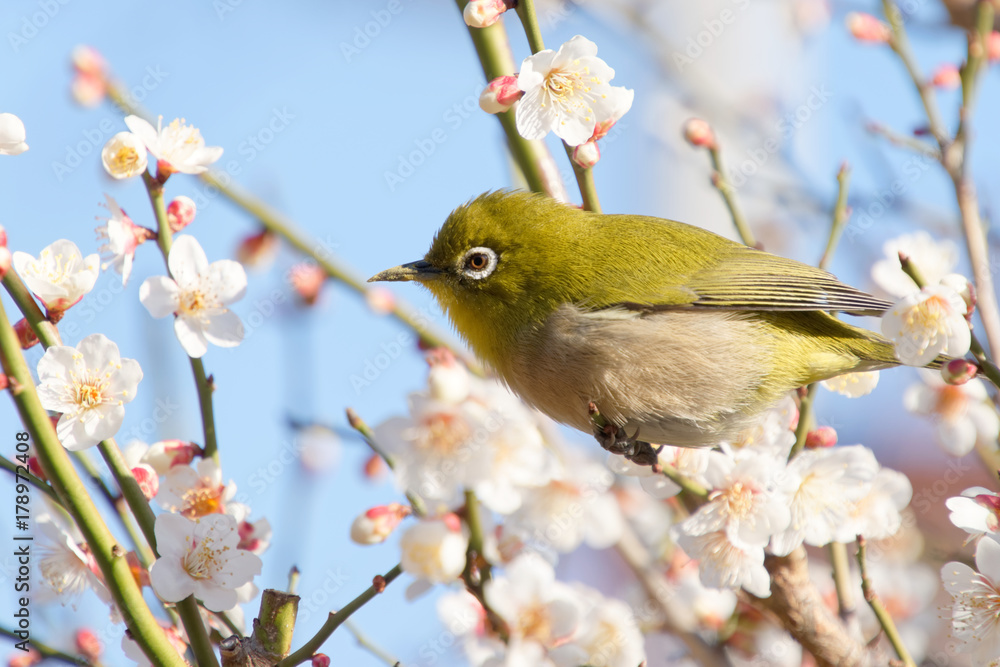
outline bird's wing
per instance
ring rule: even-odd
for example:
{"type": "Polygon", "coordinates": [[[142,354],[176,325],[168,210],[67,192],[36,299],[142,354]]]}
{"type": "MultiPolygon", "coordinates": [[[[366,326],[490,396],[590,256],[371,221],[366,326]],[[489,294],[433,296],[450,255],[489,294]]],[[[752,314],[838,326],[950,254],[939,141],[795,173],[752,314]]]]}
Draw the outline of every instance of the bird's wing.
{"type": "Polygon", "coordinates": [[[749,248],[741,248],[714,266],[696,272],[686,278],[683,285],[658,286],[639,298],[607,305],[648,312],[687,308],[706,308],[730,310],[780,311],[840,311],[858,315],[880,315],[891,307],[891,303],[844,284],[828,272],[796,261],[749,248]]]}

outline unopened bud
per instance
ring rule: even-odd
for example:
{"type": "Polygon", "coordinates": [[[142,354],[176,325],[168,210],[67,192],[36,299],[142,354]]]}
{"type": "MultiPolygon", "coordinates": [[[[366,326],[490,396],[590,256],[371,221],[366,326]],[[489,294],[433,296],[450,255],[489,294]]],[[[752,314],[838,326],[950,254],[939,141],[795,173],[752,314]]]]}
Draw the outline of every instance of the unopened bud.
{"type": "Polygon", "coordinates": [[[318,299],[321,289],[327,278],[325,271],[314,264],[308,263],[302,263],[292,267],[289,278],[292,285],[305,305],[310,306],[314,305],[318,299]]]}
{"type": "Polygon", "coordinates": [[[107,93],[107,80],[102,76],[87,74],[77,74],[74,78],[71,84],[71,95],[74,101],[84,107],[91,108],[96,106],[103,101],[107,93]]]}
{"type": "Polygon", "coordinates": [[[193,222],[196,214],[196,207],[195,202],[188,197],[181,195],[170,202],[167,208],[167,219],[172,232],[177,232],[183,229],[193,222]]]}
{"type": "Polygon", "coordinates": [[[174,439],[159,441],[151,445],[141,458],[141,463],[148,465],[159,475],[165,475],[173,466],[189,464],[195,457],[203,454],[202,448],[191,442],[174,439]]]}
{"type": "Polygon", "coordinates": [[[47,477],[37,457],[38,456],[30,456],[28,460],[28,468],[31,473],[40,479],[47,481],[47,477]]]}
{"type": "Polygon", "coordinates": [[[809,431],[806,437],[805,447],[811,449],[833,447],[837,442],[837,434],[835,428],[828,426],[821,426],[813,430],[809,431]]]}
{"type": "Polygon", "coordinates": [[[958,88],[961,84],[961,75],[958,67],[952,64],[946,64],[938,67],[934,72],[930,80],[931,85],[944,90],[952,90],[958,88]]]}
{"type": "Polygon", "coordinates": [[[274,260],[278,247],[278,237],[269,230],[265,229],[257,233],[245,237],[239,244],[236,251],[236,259],[247,268],[266,268],[274,260]]]}
{"type": "Polygon", "coordinates": [[[363,467],[363,472],[366,478],[373,481],[383,478],[388,471],[387,463],[377,454],[372,454],[366,461],[363,467]]]}
{"type": "Polygon", "coordinates": [[[12,263],[12,255],[8,248],[4,245],[0,247],[0,280],[4,277],[11,267],[12,263]]]}
{"type": "Polygon", "coordinates": [[[945,276],[940,280],[940,284],[950,288],[960,295],[967,305],[967,316],[971,316],[976,304],[976,299],[974,287],[968,279],[959,274],[952,273],[945,276]]]}
{"type": "Polygon", "coordinates": [[[311,659],[311,663],[312,667],[330,667],[331,660],[326,654],[318,653],[313,655],[311,659]]]}
{"type": "Polygon", "coordinates": [[[23,318],[14,324],[14,329],[17,335],[19,343],[22,349],[28,349],[39,343],[39,341],[26,319],[23,318]]]}
{"type": "Polygon", "coordinates": [[[387,505],[374,507],[359,515],[354,521],[351,528],[350,537],[355,543],[365,545],[382,543],[395,529],[403,519],[411,513],[410,508],[397,503],[392,503],[387,505]]]}
{"type": "Polygon", "coordinates": [[[373,313],[381,315],[392,313],[396,306],[395,297],[393,292],[385,288],[379,287],[368,288],[365,294],[366,303],[373,313]]]}
{"type": "Polygon", "coordinates": [[[949,361],[941,368],[942,377],[947,384],[952,385],[963,385],[975,377],[978,372],[978,368],[975,364],[963,359],[956,358],[949,361]]]}
{"type": "Polygon", "coordinates": [[[428,352],[425,358],[430,368],[428,375],[429,395],[436,400],[451,405],[456,405],[468,398],[472,387],[472,382],[470,374],[463,364],[457,361],[452,352],[445,348],[436,348],[428,352]]]}
{"type": "Polygon", "coordinates": [[[96,663],[102,655],[103,649],[102,643],[92,631],[86,628],[81,628],[76,632],[74,640],[77,652],[88,659],[92,663],[96,663]]]}
{"type": "Polygon", "coordinates": [[[572,154],[572,159],[578,166],[584,169],[592,168],[600,159],[600,151],[596,142],[589,141],[574,147],[572,154]]]}
{"type": "Polygon", "coordinates": [[[78,45],[71,51],[71,62],[74,69],[81,74],[94,75],[103,75],[106,67],[106,61],[97,49],[88,45],[78,45]]]}
{"type": "Polygon", "coordinates": [[[996,31],[992,31],[987,37],[986,42],[986,48],[988,61],[992,64],[995,63],[1000,62],[1000,32],[996,31]]]}
{"type": "Polygon", "coordinates": [[[149,465],[145,464],[139,464],[131,470],[132,474],[147,500],[151,500],[157,495],[159,486],[159,477],[155,470],[149,465]]]}
{"type": "Polygon", "coordinates": [[[463,17],[467,25],[474,28],[484,28],[496,23],[508,8],[505,0],[471,0],[465,7],[463,11],[463,17]]]}
{"type": "Polygon", "coordinates": [[[518,85],[518,80],[516,76],[501,76],[492,80],[480,95],[479,102],[480,108],[487,113],[496,114],[507,111],[523,94],[518,85]]]}
{"type": "Polygon", "coordinates": [[[685,140],[693,146],[702,147],[712,149],[717,146],[713,129],[707,121],[697,118],[692,118],[685,122],[683,129],[683,135],[685,140]]]}
{"type": "Polygon", "coordinates": [[[7,234],[5,228],[0,224],[0,246],[5,247],[7,246],[8,240],[7,234]]]}
{"type": "Polygon", "coordinates": [[[850,12],[846,18],[846,24],[849,31],[857,41],[871,43],[887,43],[891,37],[891,30],[889,26],[871,14],[860,12],[850,12]]]}

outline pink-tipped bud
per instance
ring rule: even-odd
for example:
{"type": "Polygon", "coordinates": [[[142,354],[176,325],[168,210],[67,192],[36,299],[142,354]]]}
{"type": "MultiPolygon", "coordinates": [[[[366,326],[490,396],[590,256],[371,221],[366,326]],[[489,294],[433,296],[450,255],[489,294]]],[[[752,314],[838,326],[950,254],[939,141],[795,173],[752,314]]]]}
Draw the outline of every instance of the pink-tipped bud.
{"type": "Polygon", "coordinates": [[[28,349],[39,343],[39,341],[26,319],[23,318],[13,325],[22,349],[28,349]]]}
{"type": "Polygon", "coordinates": [[[0,246],[0,279],[2,279],[10,269],[12,264],[12,255],[9,249],[5,246],[0,246]]]}
{"type": "Polygon", "coordinates": [[[321,289],[327,278],[325,271],[315,264],[307,263],[302,263],[291,267],[289,278],[290,282],[304,304],[308,306],[314,305],[318,299],[321,289]]]}
{"type": "Polygon", "coordinates": [[[330,667],[331,663],[331,659],[325,654],[321,653],[318,653],[313,655],[311,659],[311,663],[312,667],[330,667]]]}
{"type": "Polygon", "coordinates": [[[457,405],[469,397],[472,387],[471,375],[465,366],[459,362],[451,351],[445,348],[436,348],[426,353],[425,358],[429,366],[428,381],[429,395],[434,399],[450,405],[457,405]]]}
{"type": "Polygon", "coordinates": [[[9,381],[7,375],[0,373],[0,391],[7,389],[9,385],[9,381]]]}
{"type": "Polygon", "coordinates": [[[88,75],[104,75],[106,67],[106,62],[101,53],[91,46],[87,45],[78,45],[71,51],[71,62],[73,67],[78,73],[88,75]]]}
{"type": "Polygon", "coordinates": [[[821,426],[807,433],[805,447],[811,449],[833,447],[837,442],[837,434],[834,428],[829,426],[821,426]]]}
{"type": "Polygon", "coordinates": [[[970,281],[962,275],[953,273],[945,276],[940,280],[940,284],[950,288],[960,295],[967,305],[967,311],[966,316],[970,317],[975,309],[976,301],[976,296],[974,287],[970,281]]]}
{"type": "Polygon", "coordinates": [[[403,519],[411,513],[410,508],[398,503],[391,503],[387,505],[374,507],[359,515],[352,524],[350,536],[355,543],[363,545],[377,544],[383,542],[395,529],[403,519]]]}
{"type": "Polygon", "coordinates": [[[32,667],[41,663],[44,658],[34,647],[29,645],[26,653],[14,655],[8,659],[7,667],[32,667]]]}
{"type": "Polygon", "coordinates": [[[978,372],[978,368],[975,364],[963,359],[956,358],[951,360],[941,368],[942,377],[947,384],[952,385],[963,385],[975,377],[978,372]]]}
{"type": "Polygon", "coordinates": [[[992,31],[986,38],[986,47],[988,60],[991,64],[1000,62],[1000,32],[996,31],[992,31]]]}
{"type": "Polygon", "coordinates": [[[97,662],[103,653],[103,644],[92,631],[86,628],[81,628],[76,633],[74,639],[77,652],[94,664],[97,662]]]}
{"type": "Polygon", "coordinates": [[[159,486],[159,477],[155,470],[149,465],[145,464],[139,464],[131,470],[132,474],[147,500],[151,500],[157,495],[159,486]]]}
{"type": "Polygon", "coordinates": [[[376,454],[372,454],[366,461],[363,467],[363,473],[366,478],[372,481],[377,481],[383,478],[388,471],[387,465],[380,455],[376,454]]]}
{"type": "Polygon", "coordinates": [[[0,246],[5,247],[7,246],[8,240],[7,233],[4,227],[0,224],[0,246]]]}
{"type": "Polygon", "coordinates": [[[869,43],[887,43],[891,37],[891,30],[889,26],[871,14],[860,12],[850,12],[846,18],[846,24],[849,31],[857,41],[869,43]]]}
{"type": "Polygon", "coordinates": [[[463,17],[467,25],[474,28],[484,28],[496,23],[508,8],[505,0],[471,0],[466,6],[463,11],[463,17]]]}
{"type": "Polygon", "coordinates": [[[239,243],[236,252],[236,259],[247,268],[260,269],[267,268],[272,262],[277,252],[279,245],[277,236],[265,228],[264,230],[246,237],[239,243]]]}
{"type": "Polygon", "coordinates": [[[683,127],[683,135],[685,140],[693,146],[714,149],[717,145],[713,129],[707,121],[697,118],[693,118],[686,121],[683,127]]]}
{"type": "Polygon", "coordinates": [[[589,141],[574,147],[572,154],[572,158],[575,164],[584,169],[590,169],[600,161],[600,150],[596,142],[589,141]]]}
{"type": "Polygon", "coordinates": [[[439,517],[439,518],[451,532],[460,533],[462,532],[462,522],[456,513],[449,513],[439,517]]]}
{"type": "Polygon", "coordinates": [[[938,67],[934,72],[930,80],[931,85],[941,89],[948,90],[957,89],[961,84],[961,75],[958,67],[953,64],[945,64],[938,67]]]}
{"type": "Polygon", "coordinates": [[[494,114],[508,111],[523,94],[518,85],[518,80],[516,76],[501,76],[492,80],[480,95],[479,102],[480,108],[487,113],[494,114]]]}
{"type": "Polygon", "coordinates": [[[71,84],[71,94],[74,101],[78,104],[84,107],[91,108],[98,106],[104,99],[107,93],[107,81],[103,76],[99,76],[87,74],[77,74],[74,78],[71,84]]]}
{"type": "Polygon", "coordinates": [[[196,207],[195,202],[188,197],[181,195],[170,202],[167,208],[167,219],[172,232],[177,232],[183,229],[193,222],[196,214],[196,207]]]}
{"type": "Polygon", "coordinates": [[[28,458],[28,468],[31,473],[40,479],[47,481],[47,477],[36,455],[28,458]]]}
{"type": "Polygon", "coordinates": [[[159,475],[164,475],[173,467],[179,465],[186,465],[192,462],[195,457],[203,454],[202,448],[191,442],[174,439],[159,441],[151,445],[141,458],[141,462],[151,467],[153,471],[159,475]]]}
{"type": "Polygon", "coordinates": [[[383,287],[374,287],[368,289],[365,294],[366,303],[373,313],[381,315],[392,313],[396,306],[396,300],[393,292],[383,287]]]}

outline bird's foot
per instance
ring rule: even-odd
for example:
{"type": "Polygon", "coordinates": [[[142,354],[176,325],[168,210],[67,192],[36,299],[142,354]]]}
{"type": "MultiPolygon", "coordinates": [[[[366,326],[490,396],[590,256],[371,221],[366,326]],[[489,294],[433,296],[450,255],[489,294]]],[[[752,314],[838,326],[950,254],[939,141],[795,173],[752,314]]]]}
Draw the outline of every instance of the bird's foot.
{"type": "Polygon", "coordinates": [[[613,454],[621,455],[630,461],[641,466],[653,466],[659,463],[658,456],[664,445],[654,446],[647,442],[638,440],[639,429],[630,437],[623,428],[607,422],[603,427],[595,429],[595,437],[603,448],[613,454]]]}

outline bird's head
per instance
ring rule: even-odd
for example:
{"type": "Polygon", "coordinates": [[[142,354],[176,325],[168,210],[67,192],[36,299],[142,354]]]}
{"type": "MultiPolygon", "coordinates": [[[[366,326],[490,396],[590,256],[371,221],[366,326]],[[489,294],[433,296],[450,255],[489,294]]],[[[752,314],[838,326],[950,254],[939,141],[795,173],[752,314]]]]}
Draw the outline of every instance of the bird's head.
{"type": "Polygon", "coordinates": [[[580,261],[573,261],[580,240],[574,214],[581,214],[578,210],[533,193],[500,191],[486,194],[453,211],[439,231],[423,259],[382,271],[369,281],[418,281],[430,290],[450,317],[458,330],[478,354],[492,365],[502,361],[503,349],[524,327],[540,322],[561,303],[574,300],[574,292],[578,292],[580,261]]]}

